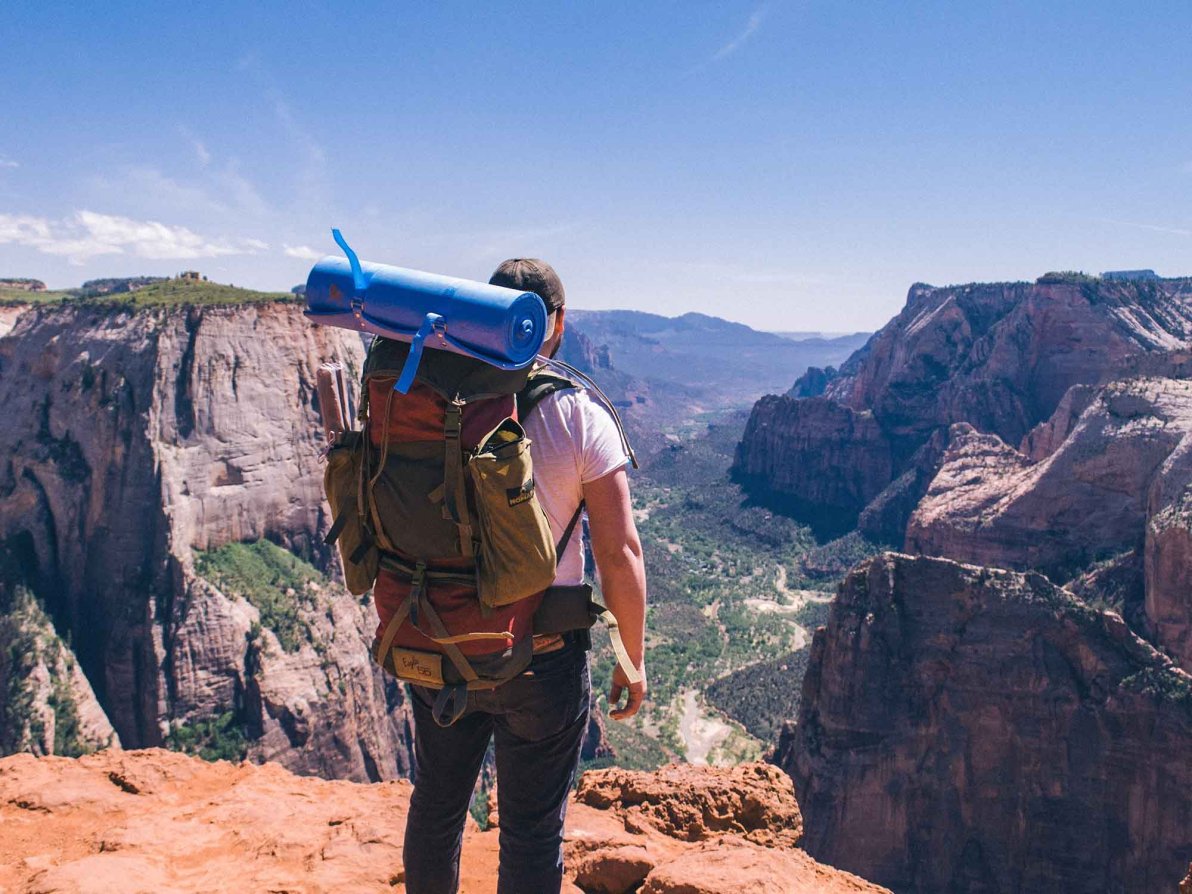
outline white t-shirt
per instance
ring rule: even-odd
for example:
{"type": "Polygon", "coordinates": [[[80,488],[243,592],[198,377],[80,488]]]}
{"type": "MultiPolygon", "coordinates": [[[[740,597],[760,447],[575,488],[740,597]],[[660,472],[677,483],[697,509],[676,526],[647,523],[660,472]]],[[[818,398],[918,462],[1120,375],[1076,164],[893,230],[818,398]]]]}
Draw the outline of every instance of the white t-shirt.
{"type": "MultiPolygon", "coordinates": [[[[579,387],[554,393],[539,402],[522,424],[531,441],[530,450],[538,499],[548,518],[555,541],[559,541],[583,498],[583,485],[603,477],[623,467],[628,461],[617,426],[608,410],[579,387]]],[[[577,524],[563,554],[558,561],[556,585],[575,585],[583,582],[584,573],[581,525],[577,524]]]]}

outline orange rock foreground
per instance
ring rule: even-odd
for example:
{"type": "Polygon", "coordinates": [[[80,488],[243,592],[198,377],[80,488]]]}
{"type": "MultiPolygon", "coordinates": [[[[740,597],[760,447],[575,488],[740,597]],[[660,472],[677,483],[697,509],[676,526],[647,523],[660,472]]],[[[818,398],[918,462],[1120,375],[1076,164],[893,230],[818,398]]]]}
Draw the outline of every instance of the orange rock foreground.
{"type": "MultiPolygon", "coordinates": [[[[276,765],[209,763],[166,750],[107,751],[79,759],[17,755],[0,760],[0,890],[30,894],[112,892],[325,892],[402,891],[401,850],[411,786],[406,780],[363,785],[296,776],[276,765]]],[[[750,764],[724,770],[674,765],[652,774],[609,769],[585,774],[569,811],[566,850],[569,891],[659,894],[800,894],[886,891],[854,876],[817,863],[795,846],[802,827],[789,778],[768,764],[750,764]]],[[[473,826],[467,832],[462,870],[464,894],[495,891],[498,833],[473,826]]]]}

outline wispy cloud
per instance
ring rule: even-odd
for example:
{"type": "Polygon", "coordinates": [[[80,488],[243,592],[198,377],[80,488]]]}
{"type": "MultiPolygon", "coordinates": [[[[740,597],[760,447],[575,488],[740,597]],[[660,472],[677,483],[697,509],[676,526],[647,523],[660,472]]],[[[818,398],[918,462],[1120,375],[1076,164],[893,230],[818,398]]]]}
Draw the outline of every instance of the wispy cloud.
{"type": "Polygon", "coordinates": [[[1140,222],[1125,221],[1108,218],[1097,218],[1101,222],[1121,226],[1178,236],[1187,237],[1192,237],[1192,230],[1186,229],[1140,222]]]}
{"type": "Polygon", "coordinates": [[[768,7],[764,5],[754,10],[751,14],[743,30],[714,53],[711,61],[717,61],[725,58],[735,53],[746,43],[750,40],[760,27],[768,12],[768,7]]]}
{"type": "Polygon", "coordinates": [[[96,256],[122,254],[153,260],[206,258],[230,255],[249,255],[268,250],[268,244],[258,239],[210,239],[182,226],[80,210],[68,218],[56,221],[28,215],[0,214],[0,244],[10,243],[31,247],[44,254],[66,257],[72,265],[82,265],[96,256]]]}
{"type": "Polygon", "coordinates": [[[8,158],[4,156],[0,156],[0,169],[14,169],[20,167],[19,163],[16,161],[8,158]]]}
{"type": "Polygon", "coordinates": [[[90,181],[101,201],[116,203],[126,202],[129,195],[147,200],[143,212],[192,218],[196,215],[212,220],[244,219],[270,219],[273,210],[252,181],[241,174],[235,162],[218,165],[207,165],[198,180],[184,180],[168,175],[157,167],[147,166],[128,167],[110,174],[96,176],[90,181]]]}
{"type": "Polygon", "coordinates": [[[307,260],[318,260],[325,256],[326,252],[320,252],[306,245],[292,246],[288,245],[283,245],[284,254],[289,257],[307,260]]]}

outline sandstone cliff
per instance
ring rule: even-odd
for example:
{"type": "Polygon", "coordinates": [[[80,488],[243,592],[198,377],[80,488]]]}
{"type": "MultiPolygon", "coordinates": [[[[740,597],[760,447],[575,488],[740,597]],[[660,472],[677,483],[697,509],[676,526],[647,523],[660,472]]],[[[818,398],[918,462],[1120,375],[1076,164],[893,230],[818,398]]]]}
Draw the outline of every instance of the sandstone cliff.
{"type": "MultiPolygon", "coordinates": [[[[276,765],[208,763],[157,749],[135,752],[103,752],[77,760],[16,755],[0,761],[0,888],[83,894],[87,892],[273,892],[404,891],[400,854],[411,788],[405,780],[365,785],[295,777],[276,765]]],[[[885,890],[815,861],[798,848],[799,813],[789,779],[771,767],[757,764],[724,770],[670,766],[656,774],[598,771],[585,774],[569,810],[565,845],[566,891],[661,894],[877,894],[885,890]]],[[[496,888],[497,830],[482,831],[472,823],[466,833],[461,871],[462,894],[486,894],[496,888]]]]}
{"type": "Polygon", "coordinates": [[[813,371],[816,381],[797,384],[793,392],[823,395],[802,400],[787,396],[766,398],[755,407],[737,455],[733,473],[759,499],[792,507],[809,519],[830,518],[838,529],[855,526],[859,511],[893,484],[912,494],[884,499],[889,511],[868,516],[868,533],[899,543],[907,517],[931,476],[920,469],[931,461],[920,452],[936,434],[961,421],[1016,446],[1039,423],[1051,417],[1073,385],[1111,382],[1140,355],[1185,348],[1192,333],[1192,280],[1165,280],[1139,283],[1110,281],[982,284],[942,288],[912,286],[904,310],[825,382],[823,371],[813,371]],[[853,462],[842,463],[825,479],[824,458],[847,442],[853,462]],[[913,481],[898,479],[915,467],[921,471],[913,481]]]}
{"type": "Polygon", "coordinates": [[[36,599],[25,588],[0,588],[0,754],[24,751],[39,755],[60,754],[75,756],[106,747],[119,747],[119,742],[89,683],[67,645],[61,639],[36,599]]]}
{"type": "MultiPolygon", "coordinates": [[[[1192,550],[1189,543],[1189,506],[1192,494],[1192,380],[1146,377],[1113,383],[1099,390],[1077,386],[1053,416],[1024,439],[1024,451],[1014,450],[995,435],[980,433],[967,424],[955,424],[940,470],[908,523],[906,550],[979,564],[1042,572],[1063,583],[1094,562],[1144,554],[1145,618],[1126,610],[1135,597],[1124,593],[1121,604],[1110,594],[1107,598],[1134,626],[1192,670],[1192,550]]],[[[1086,575],[1077,588],[1088,598],[1096,598],[1098,588],[1086,575]]]]}
{"type": "Polygon", "coordinates": [[[17,319],[28,307],[20,304],[10,305],[6,305],[0,304],[0,337],[2,337],[11,331],[17,319]]]}
{"type": "Polygon", "coordinates": [[[375,620],[371,609],[334,583],[335,561],[320,539],[328,524],[321,491],[320,430],[314,393],[315,368],[324,360],[341,359],[358,368],[363,350],[355,334],[309,325],[298,305],[281,303],[129,309],[90,302],[25,311],[0,347],[0,547],[18,576],[46,606],[60,635],[70,637],[80,665],[125,747],[210,740],[242,737],[249,756],[273,759],[296,771],[365,780],[391,778],[409,771],[408,709],[401,690],[371,667],[365,654],[375,620]],[[267,603],[249,599],[251,587],[225,589],[196,572],[196,560],[235,543],[273,543],[311,562],[296,595],[299,642],[281,642],[267,603]]]}
{"type": "Polygon", "coordinates": [[[815,633],[797,727],[787,729],[777,759],[793,774],[803,813],[805,848],[814,857],[902,891],[931,892],[1173,891],[1192,857],[1192,678],[1131,632],[1117,614],[1092,610],[1039,575],[978,568],[940,559],[884,554],[855,569],[842,585],[827,626],[815,633]]]}

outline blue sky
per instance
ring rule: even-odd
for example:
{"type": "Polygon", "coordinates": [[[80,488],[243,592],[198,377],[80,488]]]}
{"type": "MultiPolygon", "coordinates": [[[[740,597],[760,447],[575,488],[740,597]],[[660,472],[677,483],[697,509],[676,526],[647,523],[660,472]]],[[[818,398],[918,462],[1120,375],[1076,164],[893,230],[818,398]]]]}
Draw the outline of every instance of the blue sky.
{"type": "Polygon", "coordinates": [[[201,270],[217,281],[283,290],[304,279],[312,257],[333,251],[328,228],[338,224],[364,258],[482,279],[506,256],[539,255],[556,265],[577,308],[631,307],[671,314],[697,309],[769,329],[855,330],[878,327],[901,306],[909,283],[1032,278],[1047,270],[1152,267],[1166,275],[1192,273],[1192,4],[1087,2],[921,3],[776,2],[764,3],[382,3],[7,4],[0,30],[0,275],[35,276],[59,287],[102,276],[201,270]]]}

